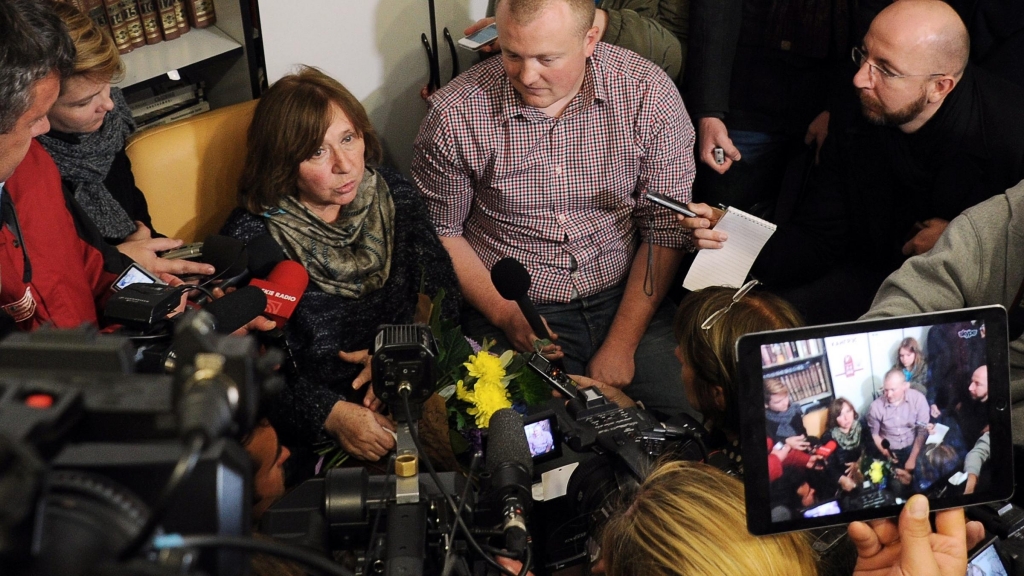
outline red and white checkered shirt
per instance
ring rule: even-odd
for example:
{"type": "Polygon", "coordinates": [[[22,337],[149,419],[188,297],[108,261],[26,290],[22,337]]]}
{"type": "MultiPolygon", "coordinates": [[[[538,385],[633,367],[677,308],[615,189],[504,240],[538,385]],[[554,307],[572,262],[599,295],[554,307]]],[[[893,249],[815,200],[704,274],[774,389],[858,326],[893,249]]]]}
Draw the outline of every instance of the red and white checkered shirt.
{"type": "Polygon", "coordinates": [[[641,198],[650,191],[688,203],[695,171],[694,131],[677,89],[661,69],[631,51],[599,42],[587,66],[582,87],[559,118],[548,117],[541,111],[523,104],[506,76],[500,57],[490,58],[457,77],[429,100],[430,108],[413,146],[412,177],[422,192],[439,235],[465,238],[488,268],[509,255],[522,262],[533,278],[529,296],[536,302],[567,302],[574,296],[590,296],[625,281],[641,238],[660,246],[690,249],[690,237],[677,225],[672,212],[641,198]]]}

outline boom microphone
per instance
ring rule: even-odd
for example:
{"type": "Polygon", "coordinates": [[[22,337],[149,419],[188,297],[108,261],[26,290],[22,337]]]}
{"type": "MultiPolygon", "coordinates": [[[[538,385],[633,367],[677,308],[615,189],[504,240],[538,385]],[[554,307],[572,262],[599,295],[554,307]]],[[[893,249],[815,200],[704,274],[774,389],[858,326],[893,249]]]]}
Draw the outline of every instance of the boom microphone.
{"type": "Polygon", "coordinates": [[[516,302],[535,334],[542,338],[551,340],[551,336],[528,295],[528,291],[531,285],[531,279],[527,270],[518,260],[512,257],[506,257],[496,263],[491,270],[491,281],[499,293],[504,299],[516,302]]]}
{"type": "Polygon", "coordinates": [[[501,504],[502,525],[507,551],[522,555],[527,545],[527,531],[525,518],[529,513],[532,497],[531,493],[533,462],[522,418],[516,411],[510,408],[505,408],[495,412],[491,417],[488,432],[486,456],[486,469],[491,475],[492,496],[501,504]]]}

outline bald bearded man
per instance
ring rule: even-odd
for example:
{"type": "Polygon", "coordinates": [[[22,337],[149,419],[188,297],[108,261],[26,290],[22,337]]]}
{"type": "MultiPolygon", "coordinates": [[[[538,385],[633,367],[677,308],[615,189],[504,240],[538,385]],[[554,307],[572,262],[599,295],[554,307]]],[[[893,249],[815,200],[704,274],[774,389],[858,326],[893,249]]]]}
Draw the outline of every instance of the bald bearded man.
{"type": "MultiPolygon", "coordinates": [[[[881,281],[911,255],[929,251],[950,220],[965,209],[1006,190],[1024,178],[1024,90],[968,64],[969,40],[964,24],[948,5],[938,0],[900,0],[879,13],[853,57],[859,68],[852,80],[861,104],[833,114],[833,124],[818,166],[791,221],[780,225],[755,263],[752,274],[772,290],[791,301],[811,324],[853,319],[866,312],[881,281]]],[[[692,205],[702,218],[681,219],[684,226],[696,229],[694,235],[700,248],[720,248],[726,235],[710,228],[720,214],[706,205],[692,205]]]]}

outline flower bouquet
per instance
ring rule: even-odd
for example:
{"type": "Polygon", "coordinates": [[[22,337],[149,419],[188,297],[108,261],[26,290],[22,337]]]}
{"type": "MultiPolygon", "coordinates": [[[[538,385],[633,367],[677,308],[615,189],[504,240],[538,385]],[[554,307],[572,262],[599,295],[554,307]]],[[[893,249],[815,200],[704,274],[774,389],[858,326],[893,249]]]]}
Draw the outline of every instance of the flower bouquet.
{"type": "Polygon", "coordinates": [[[528,368],[526,356],[510,350],[497,354],[491,351],[495,343],[487,338],[480,345],[464,335],[460,326],[440,319],[437,313],[443,293],[434,299],[430,325],[437,341],[439,351],[435,371],[437,376],[436,391],[445,404],[451,448],[455,455],[469,454],[483,448],[483,439],[491,417],[498,410],[511,407],[521,413],[525,413],[527,407],[544,402],[552,397],[550,388],[535,372],[528,368]]]}
{"type": "MultiPolygon", "coordinates": [[[[415,321],[428,323],[437,343],[438,355],[435,361],[436,395],[426,402],[420,424],[420,435],[428,454],[440,469],[452,469],[460,456],[470,455],[484,447],[483,439],[491,417],[499,409],[511,407],[524,414],[527,407],[544,402],[551,398],[551,390],[537,374],[527,367],[527,357],[511,350],[498,354],[492,352],[494,340],[485,340],[481,345],[465,336],[460,326],[440,317],[441,303],[446,295],[443,288],[432,300],[424,294],[421,286],[415,321]]],[[[349,454],[331,439],[315,447],[315,452],[322,457],[317,472],[339,466],[348,459],[349,454]]],[[[537,347],[545,345],[548,341],[538,341],[537,347]]]]}

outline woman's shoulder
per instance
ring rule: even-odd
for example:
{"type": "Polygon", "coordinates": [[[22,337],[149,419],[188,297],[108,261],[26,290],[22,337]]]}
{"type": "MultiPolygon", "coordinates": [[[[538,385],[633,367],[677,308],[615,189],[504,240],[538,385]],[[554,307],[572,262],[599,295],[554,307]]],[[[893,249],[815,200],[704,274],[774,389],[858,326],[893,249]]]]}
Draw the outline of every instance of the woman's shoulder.
{"type": "Polygon", "coordinates": [[[268,233],[265,221],[261,218],[240,207],[236,207],[230,214],[220,230],[221,235],[232,237],[247,242],[251,239],[268,233]]]}

